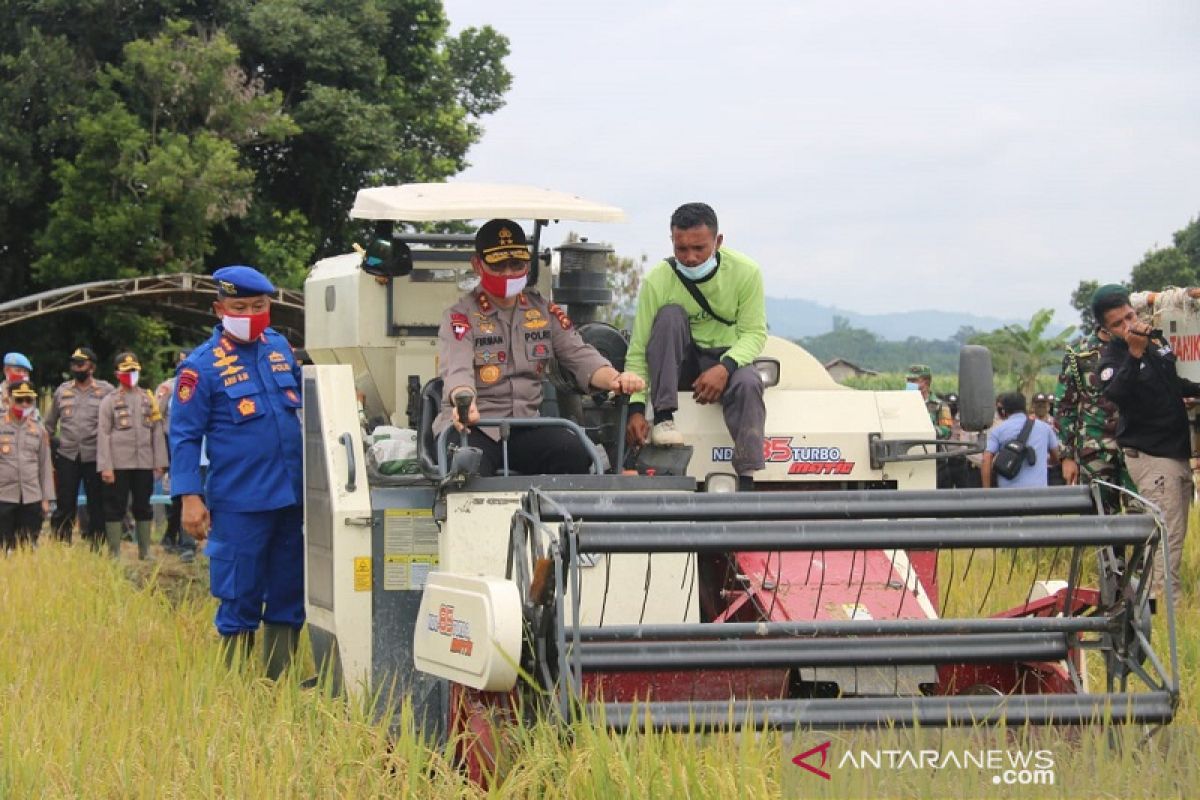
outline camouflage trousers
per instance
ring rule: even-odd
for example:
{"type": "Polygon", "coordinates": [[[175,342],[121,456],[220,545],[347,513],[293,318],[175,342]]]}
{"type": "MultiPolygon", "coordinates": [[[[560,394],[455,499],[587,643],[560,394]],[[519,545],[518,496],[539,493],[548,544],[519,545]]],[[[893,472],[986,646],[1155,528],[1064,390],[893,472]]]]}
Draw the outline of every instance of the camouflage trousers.
{"type": "MultiPolygon", "coordinates": [[[[1079,483],[1089,484],[1098,479],[1136,492],[1136,487],[1126,467],[1122,453],[1114,441],[1110,447],[1094,442],[1089,442],[1094,446],[1086,446],[1080,450],[1078,461],[1080,472],[1079,483]]],[[[1106,514],[1116,514],[1121,512],[1123,506],[1121,492],[1107,487],[1099,487],[1100,498],[1106,514]]]]}

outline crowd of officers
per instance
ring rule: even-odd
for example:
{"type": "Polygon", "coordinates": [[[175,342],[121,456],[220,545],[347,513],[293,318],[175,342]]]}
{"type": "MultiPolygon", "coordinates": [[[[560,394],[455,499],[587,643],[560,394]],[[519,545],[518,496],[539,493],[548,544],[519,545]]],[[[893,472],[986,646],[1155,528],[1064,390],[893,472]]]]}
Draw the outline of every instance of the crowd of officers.
{"type": "MultiPolygon", "coordinates": [[[[135,352],[119,352],[113,363],[114,384],[96,377],[97,359],[90,347],[82,346],[74,350],[69,359],[70,378],[56,387],[44,419],[38,407],[39,393],[31,378],[33,365],[23,353],[9,352],[4,357],[4,380],[0,388],[0,546],[6,553],[21,543],[34,544],[48,518],[52,534],[62,541],[71,541],[77,520],[81,523],[81,536],[96,547],[118,556],[127,516],[131,514],[139,558],[149,556],[153,516],[151,501],[156,481],[164,476],[168,463],[166,433],[169,390],[155,394],[140,385],[142,367],[135,352]],[[81,515],[78,500],[81,488],[87,511],[81,515]]],[[[171,520],[178,529],[178,514],[171,520]]]]}

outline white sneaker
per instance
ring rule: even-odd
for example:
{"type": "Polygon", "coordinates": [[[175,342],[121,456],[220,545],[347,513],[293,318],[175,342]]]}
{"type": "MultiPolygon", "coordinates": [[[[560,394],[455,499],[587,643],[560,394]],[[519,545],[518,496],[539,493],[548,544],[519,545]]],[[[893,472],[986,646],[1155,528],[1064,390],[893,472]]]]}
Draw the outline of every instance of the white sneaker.
{"type": "Polygon", "coordinates": [[[674,420],[668,420],[655,424],[651,432],[651,444],[658,446],[673,446],[682,445],[684,441],[683,437],[676,427],[674,420]]]}

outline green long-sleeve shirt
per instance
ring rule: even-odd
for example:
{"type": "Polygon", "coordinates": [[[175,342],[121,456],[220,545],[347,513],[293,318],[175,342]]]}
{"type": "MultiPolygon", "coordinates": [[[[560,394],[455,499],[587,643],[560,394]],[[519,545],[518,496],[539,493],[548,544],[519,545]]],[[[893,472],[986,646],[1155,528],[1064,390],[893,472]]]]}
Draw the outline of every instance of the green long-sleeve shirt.
{"type": "MultiPolygon", "coordinates": [[[[626,358],[625,369],[640,376],[650,384],[646,361],[646,346],[652,326],[659,310],[668,305],[681,305],[687,312],[694,344],[703,348],[729,348],[725,355],[741,366],[749,364],[762,352],[767,336],[766,312],[761,270],[755,261],[737,251],[721,247],[719,267],[709,277],[695,283],[715,313],[725,319],[734,321],[735,325],[727,325],[711,317],[692,297],[672,268],[665,260],[658,263],[646,276],[640,289],[632,337],[626,358]]],[[[645,403],[646,392],[631,396],[631,403],[645,403]]]]}

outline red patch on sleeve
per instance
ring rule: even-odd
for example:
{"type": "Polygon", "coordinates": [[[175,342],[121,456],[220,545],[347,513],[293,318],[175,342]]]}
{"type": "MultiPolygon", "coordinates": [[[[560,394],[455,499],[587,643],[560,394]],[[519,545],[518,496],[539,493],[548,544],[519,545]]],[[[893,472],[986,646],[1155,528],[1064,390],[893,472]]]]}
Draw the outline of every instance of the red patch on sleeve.
{"type": "Polygon", "coordinates": [[[461,341],[470,331],[471,327],[468,319],[466,315],[458,313],[452,313],[450,319],[451,329],[457,341],[461,341]]]}
{"type": "Polygon", "coordinates": [[[193,397],[195,388],[198,382],[199,376],[197,372],[189,368],[186,368],[180,371],[176,381],[176,397],[180,402],[185,403],[189,401],[193,397]]]}

